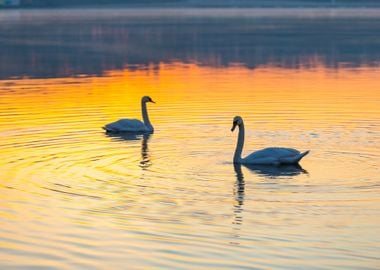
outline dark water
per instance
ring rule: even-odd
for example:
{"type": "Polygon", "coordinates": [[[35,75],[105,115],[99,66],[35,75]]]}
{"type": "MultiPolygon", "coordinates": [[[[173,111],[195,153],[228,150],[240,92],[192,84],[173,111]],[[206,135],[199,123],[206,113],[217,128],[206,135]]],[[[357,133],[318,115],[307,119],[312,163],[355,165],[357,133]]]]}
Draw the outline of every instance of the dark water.
{"type": "Polygon", "coordinates": [[[214,67],[225,67],[235,64],[241,64],[251,69],[267,65],[291,68],[312,67],[320,63],[325,66],[335,68],[344,67],[378,66],[380,59],[380,18],[378,10],[354,9],[335,10],[323,9],[265,9],[261,10],[217,9],[202,10],[198,9],[140,10],[136,9],[119,11],[111,9],[106,11],[90,10],[83,13],[81,10],[23,11],[3,11],[0,15],[0,64],[0,79],[19,77],[47,78],[86,75],[103,75],[107,70],[157,67],[161,63],[168,63],[176,61],[214,67]]]}
{"type": "Polygon", "coordinates": [[[380,37],[380,10],[323,10],[287,9],[215,10],[114,10],[93,10],[31,11],[0,11],[0,269],[206,269],[378,269],[380,260],[380,170],[380,37]],[[298,167],[233,166],[232,159],[238,134],[230,132],[234,115],[242,115],[246,125],[245,154],[269,146],[283,146],[312,151],[298,167]],[[148,94],[158,103],[149,105],[148,110],[156,132],[152,136],[106,135],[100,127],[121,117],[140,118],[140,98],[148,94]]]}

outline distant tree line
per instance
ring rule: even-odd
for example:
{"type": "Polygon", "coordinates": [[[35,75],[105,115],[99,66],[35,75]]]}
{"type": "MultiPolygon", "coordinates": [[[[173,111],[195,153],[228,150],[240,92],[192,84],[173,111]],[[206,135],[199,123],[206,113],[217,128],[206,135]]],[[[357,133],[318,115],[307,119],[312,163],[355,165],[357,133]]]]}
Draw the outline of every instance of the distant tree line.
{"type": "Polygon", "coordinates": [[[21,0],[21,5],[28,7],[48,7],[71,6],[85,6],[94,5],[127,4],[151,4],[159,2],[160,3],[174,3],[183,1],[181,0],[158,0],[160,1],[154,0],[21,0]]]}
{"type": "Polygon", "coordinates": [[[355,5],[359,6],[362,5],[379,5],[380,0],[21,0],[21,6],[28,7],[52,7],[75,6],[86,6],[109,5],[157,5],[192,6],[269,6],[273,5],[277,6],[298,5],[318,5],[322,4],[355,5]]]}
{"type": "Polygon", "coordinates": [[[16,16],[17,20],[6,23],[0,23],[0,80],[5,79],[29,77],[38,78],[64,77],[82,75],[104,75],[107,71],[142,68],[158,70],[162,63],[195,63],[200,66],[217,67],[231,66],[239,64],[251,69],[272,66],[289,69],[308,68],[315,68],[321,65],[337,69],[341,68],[380,67],[380,50],[379,41],[380,17],[355,17],[344,19],[339,16],[308,18],[303,16],[285,17],[278,16],[258,18],[234,16],[230,17],[218,16],[209,17],[173,16],[156,17],[153,21],[149,16],[131,17],[130,13],[114,18],[113,12],[105,13],[99,18],[94,10],[83,11],[83,16],[71,16],[66,13],[40,17],[37,23],[32,23],[27,16],[16,16]]]}

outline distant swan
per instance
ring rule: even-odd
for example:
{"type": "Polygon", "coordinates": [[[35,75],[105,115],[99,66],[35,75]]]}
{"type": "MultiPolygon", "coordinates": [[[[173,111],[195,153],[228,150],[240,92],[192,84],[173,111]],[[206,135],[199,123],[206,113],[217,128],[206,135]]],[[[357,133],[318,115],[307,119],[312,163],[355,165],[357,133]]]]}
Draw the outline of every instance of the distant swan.
{"type": "Polygon", "coordinates": [[[308,151],[301,153],[297,150],[289,148],[279,148],[275,147],[267,148],[254,152],[244,158],[241,157],[242,152],[244,143],[244,124],[243,120],[240,116],[236,116],[233,120],[233,125],[231,131],[233,131],[239,125],[239,131],[238,140],[233,160],[234,163],[246,164],[269,165],[295,164],[297,164],[302,158],[310,152],[308,151]]]}
{"type": "Polygon", "coordinates": [[[141,100],[141,108],[143,120],[143,122],[139,120],[135,119],[121,119],[115,122],[108,124],[103,127],[107,132],[114,133],[124,132],[141,133],[151,133],[155,130],[149,120],[146,104],[148,102],[156,103],[148,96],[143,96],[141,100]]]}

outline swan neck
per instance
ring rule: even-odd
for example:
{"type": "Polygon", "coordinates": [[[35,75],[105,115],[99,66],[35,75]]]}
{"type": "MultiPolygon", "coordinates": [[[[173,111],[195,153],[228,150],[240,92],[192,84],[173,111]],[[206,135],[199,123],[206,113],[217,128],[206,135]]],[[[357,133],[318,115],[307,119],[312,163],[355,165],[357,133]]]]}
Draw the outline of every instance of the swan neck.
{"type": "Polygon", "coordinates": [[[141,104],[142,116],[145,126],[146,125],[149,130],[153,130],[153,127],[150,122],[147,110],[146,102],[143,102],[142,100],[141,104]]]}
{"type": "Polygon", "coordinates": [[[244,142],[245,131],[244,128],[244,124],[243,122],[240,126],[239,124],[239,131],[237,144],[234,156],[234,160],[233,158],[234,163],[240,163],[242,159],[241,156],[243,148],[244,142]]]}

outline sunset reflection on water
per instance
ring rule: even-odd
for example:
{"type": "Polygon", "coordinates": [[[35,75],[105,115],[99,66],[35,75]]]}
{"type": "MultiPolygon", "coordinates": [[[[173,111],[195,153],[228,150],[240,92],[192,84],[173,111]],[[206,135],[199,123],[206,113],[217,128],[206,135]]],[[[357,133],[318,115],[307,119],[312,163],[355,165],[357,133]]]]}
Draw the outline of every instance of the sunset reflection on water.
{"type": "Polygon", "coordinates": [[[190,268],[196,267],[290,267],[318,265],[344,267],[376,267],[378,248],[374,243],[378,237],[379,189],[378,174],[380,127],[379,68],[371,67],[332,69],[319,64],[311,68],[290,69],[272,66],[250,69],[240,65],[218,68],[189,63],[160,63],[158,67],[108,71],[103,77],[85,77],[0,80],[0,144],[1,152],[0,219],[3,225],[0,233],[2,266],[71,268],[104,266],[119,267],[129,263],[137,268],[156,267],[190,268]],[[267,146],[283,146],[312,151],[301,163],[303,169],[295,173],[281,174],[246,167],[234,168],[232,158],[237,134],[229,132],[234,115],[243,115],[247,129],[245,153],[267,146]],[[106,123],[124,117],[141,119],[140,97],[148,94],[157,102],[147,108],[156,131],[151,137],[107,136],[101,128],[106,123]]]}

